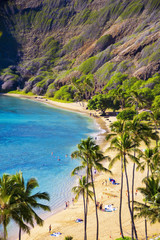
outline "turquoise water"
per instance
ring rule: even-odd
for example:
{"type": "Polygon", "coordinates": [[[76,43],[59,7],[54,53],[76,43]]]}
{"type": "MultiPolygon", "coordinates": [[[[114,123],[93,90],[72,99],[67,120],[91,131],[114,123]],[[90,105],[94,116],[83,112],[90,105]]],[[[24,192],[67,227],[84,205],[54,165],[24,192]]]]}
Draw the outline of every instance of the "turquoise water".
{"type": "MultiPolygon", "coordinates": [[[[58,209],[64,208],[64,202],[71,199],[71,189],[75,179],[70,176],[72,169],[78,164],[78,160],[72,160],[70,157],[71,152],[75,150],[78,143],[83,139],[97,131],[96,127],[93,122],[93,120],[83,115],[51,107],[44,104],[35,102],[30,100],[22,99],[6,96],[0,96],[0,161],[1,165],[0,170],[0,177],[4,173],[14,174],[19,171],[23,171],[23,175],[26,180],[34,176],[38,180],[40,187],[35,190],[38,191],[45,191],[49,193],[51,198],[49,205],[51,206],[52,211],[49,215],[54,213],[58,209]]],[[[15,228],[14,231],[9,231],[10,239],[15,239],[15,228]]],[[[43,216],[48,217],[48,213],[43,216]]],[[[10,228],[12,228],[13,223],[10,228]]]]}

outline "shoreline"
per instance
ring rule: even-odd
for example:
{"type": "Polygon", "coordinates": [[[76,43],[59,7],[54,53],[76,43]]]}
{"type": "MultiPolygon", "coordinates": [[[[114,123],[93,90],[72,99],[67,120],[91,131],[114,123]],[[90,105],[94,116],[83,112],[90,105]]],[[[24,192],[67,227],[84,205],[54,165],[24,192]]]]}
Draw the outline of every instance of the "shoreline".
{"type": "MultiPolygon", "coordinates": [[[[79,218],[83,218],[83,206],[82,199],[79,199],[77,203],[69,205],[71,206],[65,210],[61,210],[57,213],[55,213],[45,219],[43,227],[35,226],[31,231],[31,235],[23,234],[22,236],[22,240],[47,240],[52,239],[48,231],[49,229],[49,225],[51,224],[53,232],[60,232],[63,234],[59,236],[59,240],[64,240],[64,236],[73,236],[74,240],[83,240],[83,224],[79,223],[75,223],[75,219],[79,218]]],[[[97,200],[104,204],[113,204],[117,211],[109,213],[100,211],[99,210],[100,233],[99,240],[106,240],[113,239],[120,237],[119,230],[118,216],[119,200],[119,195],[120,185],[114,186],[108,183],[108,177],[110,176],[103,173],[99,173],[101,174],[96,174],[95,180],[97,200]],[[108,184],[103,184],[106,179],[108,184]]],[[[43,98],[35,96],[30,96],[15,94],[3,94],[6,95],[21,98],[30,99],[34,101],[41,102],[56,107],[85,114],[88,116],[93,118],[89,113],[96,114],[97,116],[97,112],[84,109],[83,107],[76,103],[64,103],[56,102],[43,98]]],[[[88,240],[91,240],[95,239],[95,232],[96,227],[94,206],[93,202],[89,202],[88,221],[88,240]]],[[[126,211],[127,205],[126,187],[124,184],[123,203],[123,208],[122,210],[124,214],[123,227],[125,236],[130,236],[130,231],[129,212],[126,211]]],[[[97,123],[101,129],[105,130],[109,129],[110,122],[102,117],[94,117],[97,123]]],[[[139,235],[139,239],[144,239],[144,223],[143,219],[138,219],[140,220],[136,220],[136,224],[139,235]]],[[[99,133],[97,142],[100,146],[101,150],[106,151],[104,149],[110,145],[104,141],[106,133],[104,133],[99,133]]],[[[159,229],[160,225],[155,224],[151,226],[148,223],[148,236],[153,236],[156,232],[157,236],[160,233],[159,229]]],[[[120,165],[118,162],[113,169],[114,177],[116,181],[120,182],[120,165]]],[[[138,173],[136,179],[135,188],[138,186],[144,174],[138,173]]],[[[141,200],[140,194],[138,194],[135,200],[141,200]]],[[[110,117],[110,121],[114,121],[117,119],[114,117],[110,117]]],[[[128,173],[131,172],[131,163],[129,165],[128,173]]]]}
{"type": "MultiPolygon", "coordinates": [[[[58,102],[46,99],[45,97],[39,96],[34,95],[32,96],[10,93],[5,93],[0,95],[15,97],[23,99],[28,99],[33,101],[42,103],[51,107],[52,107],[65,110],[70,112],[74,112],[86,115],[88,117],[93,119],[95,123],[94,124],[98,126],[97,129],[99,129],[99,130],[96,136],[98,136],[99,139],[96,141],[98,145],[100,145],[101,150],[103,150],[103,146],[104,146],[103,141],[106,135],[106,131],[107,133],[109,130],[109,122],[106,122],[103,116],[102,118],[99,113],[94,110],[87,110],[86,107],[86,102],[83,102],[83,107],[81,102],[75,103],[68,103],[58,102]]],[[[115,121],[116,118],[114,117],[110,117],[114,120],[111,121],[115,121]]]]}

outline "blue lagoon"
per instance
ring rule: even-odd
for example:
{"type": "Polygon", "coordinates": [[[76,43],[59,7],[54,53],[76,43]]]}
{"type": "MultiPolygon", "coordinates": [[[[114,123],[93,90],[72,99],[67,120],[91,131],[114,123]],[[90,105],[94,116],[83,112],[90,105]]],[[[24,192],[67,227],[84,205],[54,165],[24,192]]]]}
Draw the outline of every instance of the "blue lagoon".
{"type": "Polygon", "coordinates": [[[39,181],[39,188],[35,191],[45,191],[49,193],[51,198],[49,205],[51,206],[52,212],[43,216],[46,217],[56,212],[64,207],[64,202],[71,199],[71,189],[75,180],[70,175],[72,170],[79,162],[71,159],[70,154],[76,149],[76,145],[83,139],[92,134],[99,131],[98,130],[92,119],[80,114],[51,107],[42,103],[35,102],[31,100],[12,97],[2,95],[0,98],[0,161],[1,165],[0,170],[0,177],[4,173],[14,174],[22,170],[25,181],[34,176],[39,181]]]}

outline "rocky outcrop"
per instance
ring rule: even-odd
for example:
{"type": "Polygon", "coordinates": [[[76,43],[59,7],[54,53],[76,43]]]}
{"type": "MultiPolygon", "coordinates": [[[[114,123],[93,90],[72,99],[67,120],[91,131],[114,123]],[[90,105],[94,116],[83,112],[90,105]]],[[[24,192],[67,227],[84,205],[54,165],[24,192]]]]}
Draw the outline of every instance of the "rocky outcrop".
{"type": "Polygon", "coordinates": [[[139,79],[143,79],[145,80],[149,78],[155,74],[155,73],[159,73],[160,75],[160,59],[159,61],[153,62],[146,66],[141,67],[141,68],[134,72],[133,76],[138,78],[139,79]]]}

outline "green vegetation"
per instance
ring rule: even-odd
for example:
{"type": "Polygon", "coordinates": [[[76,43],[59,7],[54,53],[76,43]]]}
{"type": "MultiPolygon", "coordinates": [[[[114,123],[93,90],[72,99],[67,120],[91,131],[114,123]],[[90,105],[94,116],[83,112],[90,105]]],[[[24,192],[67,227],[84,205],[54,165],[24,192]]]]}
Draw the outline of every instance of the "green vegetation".
{"type": "Polygon", "coordinates": [[[90,58],[80,65],[79,70],[83,72],[85,74],[91,73],[94,67],[95,67],[96,57],[92,57],[90,58]]]}
{"type": "MultiPolygon", "coordinates": [[[[160,157],[159,146],[157,145],[159,137],[155,131],[153,124],[153,118],[149,119],[147,124],[138,118],[137,112],[135,116],[130,120],[125,119],[114,122],[110,125],[111,133],[107,134],[106,140],[111,139],[110,146],[106,151],[112,152],[114,150],[117,154],[113,157],[107,156],[109,163],[109,169],[112,168],[116,161],[121,161],[121,174],[120,209],[122,208],[122,203],[123,181],[126,179],[128,203],[128,207],[130,214],[130,224],[132,231],[132,237],[125,237],[123,231],[122,218],[121,209],[119,212],[121,238],[117,238],[117,240],[125,239],[127,240],[134,239],[138,240],[134,217],[138,217],[151,222],[151,223],[160,222],[159,216],[160,204],[160,166],[160,157]],[[134,200],[135,191],[134,188],[135,168],[142,171],[147,169],[148,175],[142,180],[144,185],[138,189],[144,197],[143,202],[138,202],[134,200]],[[127,173],[127,165],[129,161],[133,161],[133,167],[132,176],[127,173]],[[140,150],[140,145],[143,141],[146,146],[145,152],[140,150]],[[149,148],[151,139],[155,147],[149,148]],[[132,189],[130,189],[130,185],[132,185],[132,189]]],[[[94,197],[96,200],[96,194],[94,186],[90,179],[92,180],[92,171],[90,171],[93,167],[99,170],[99,162],[96,166],[96,162],[101,154],[97,152],[98,148],[92,139],[88,138],[87,140],[81,140],[80,144],[78,144],[78,150],[71,154],[73,158],[79,158],[81,161],[81,165],[77,167],[72,171],[72,176],[83,169],[87,171],[79,180],[79,185],[74,187],[75,199],[78,199],[81,194],[83,196],[84,206],[84,239],[87,239],[87,217],[88,199],[91,194],[90,190],[87,186],[93,186],[94,197]]],[[[146,240],[147,238],[147,224],[145,224],[145,228],[146,240]]],[[[150,116],[155,114],[154,112],[150,112],[150,116]]],[[[132,111],[132,109],[128,109],[128,113],[132,111]]],[[[98,239],[98,230],[97,232],[96,239],[98,239]]],[[[160,125],[159,120],[156,124],[160,125]]],[[[141,108],[137,105],[137,109],[141,108]]],[[[98,220],[98,216],[96,212],[96,216],[98,220]]],[[[101,166],[103,170],[103,165],[101,165],[101,166]]]]}
{"type": "Polygon", "coordinates": [[[72,39],[65,45],[63,50],[61,51],[65,51],[67,53],[74,51],[78,49],[83,46],[84,42],[84,40],[82,36],[77,36],[79,37],[75,37],[72,39]]]}
{"type": "Polygon", "coordinates": [[[131,240],[133,238],[125,236],[123,237],[125,238],[120,237],[122,238],[117,238],[114,240],[131,240]]]}
{"type": "Polygon", "coordinates": [[[117,119],[126,120],[133,120],[134,116],[136,115],[136,111],[130,109],[126,109],[124,110],[117,115],[117,119]]]}
{"type": "Polygon", "coordinates": [[[40,208],[46,211],[50,211],[50,207],[37,201],[40,200],[45,200],[49,201],[49,194],[45,192],[41,193],[42,192],[35,193],[35,188],[39,186],[37,180],[34,178],[29,179],[26,184],[21,172],[14,175],[4,174],[0,179],[0,200],[1,206],[0,211],[1,219],[1,223],[3,227],[4,240],[8,239],[7,238],[7,227],[10,221],[10,220],[14,220],[19,226],[19,240],[21,239],[21,233],[22,229],[25,232],[30,233],[30,228],[28,224],[33,227],[35,223],[41,226],[43,225],[43,221],[38,215],[35,211],[35,209],[40,208]]]}
{"type": "Polygon", "coordinates": [[[116,64],[111,62],[108,62],[106,63],[101,67],[97,70],[96,74],[95,74],[99,81],[101,82],[104,81],[102,82],[106,81],[104,82],[108,81],[108,80],[113,72],[114,70],[114,66],[115,68],[116,64]]]}
{"type": "Polygon", "coordinates": [[[112,99],[108,96],[103,94],[99,94],[97,95],[96,95],[91,99],[88,101],[88,106],[87,104],[88,109],[95,110],[100,110],[102,115],[106,115],[105,114],[106,109],[113,109],[115,111],[117,109],[119,109],[119,105],[118,104],[114,104],[112,99]]]}
{"type": "Polygon", "coordinates": [[[98,52],[103,51],[105,49],[114,42],[113,41],[112,35],[108,34],[106,35],[105,35],[100,38],[99,39],[97,42],[95,48],[97,53],[98,52]]]}
{"type": "Polygon", "coordinates": [[[14,88],[9,89],[23,88],[25,92],[31,92],[45,95],[49,97],[54,97],[55,93],[65,84],[74,86],[76,97],[73,96],[73,100],[82,99],[88,100],[97,92],[101,92],[104,87],[105,94],[112,89],[119,89],[119,84],[129,96],[129,92],[134,90],[147,99],[147,94],[149,94],[148,100],[153,101],[155,97],[160,94],[160,88],[158,83],[154,84],[148,82],[146,78],[158,68],[158,61],[160,57],[160,45],[156,35],[159,30],[158,20],[159,0],[145,2],[141,0],[132,1],[112,1],[108,0],[96,8],[93,0],[83,1],[75,1],[73,5],[69,2],[47,0],[41,4],[37,3],[36,7],[27,9],[21,6],[6,2],[2,11],[0,30],[0,40],[1,50],[0,61],[5,64],[6,59],[9,61],[7,70],[0,72],[1,82],[0,91],[8,91],[7,84],[1,86],[6,80],[8,71],[9,79],[15,81],[14,88]],[[82,82],[83,75],[87,79],[89,74],[92,74],[94,80],[92,86],[85,86],[82,92],[82,82]],[[142,67],[142,74],[140,70],[140,76],[136,75],[138,79],[132,79],[133,73],[142,67]],[[128,56],[123,56],[123,51],[129,46],[128,56]],[[151,68],[146,75],[143,65],[151,68]],[[17,53],[19,56],[16,61],[11,52],[17,53]],[[5,25],[9,26],[9,33],[6,33],[5,25]],[[134,17],[139,19],[135,26],[134,17]],[[77,70],[77,75],[73,75],[69,75],[77,70]],[[42,71],[50,72],[44,76],[42,71]],[[14,14],[8,14],[15,8],[14,14]],[[23,79],[27,82],[30,84],[24,84],[23,79]],[[122,79],[122,75],[129,75],[122,79]],[[133,52],[129,49],[134,46],[133,52]],[[14,46],[12,52],[10,46],[14,46]],[[130,27],[128,24],[128,19],[130,22],[130,27]],[[20,59],[21,64],[17,63],[20,59]],[[59,85],[55,84],[60,81],[59,85]],[[147,89],[151,89],[152,93],[147,89]],[[153,38],[153,41],[148,40],[153,38]],[[74,76],[76,80],[73,80],[74,76]]]}
{"type": "Polygon", "coordinates": [[[119,88],[120,86],[121,84],[122,86],[123,81],[127,79],[128,76],[125,74],[119,73],[115,73],[117,74],[113,75],[107,84],[107,86],[106,84],[103,90],[104,91],[106,91],[108,89],[115,88],[119,88]]]}
{"type": "Polygon", "coordinates": [[[144,2],[143,4],[141,0],[135,0],[137,1],[132,1],[123,12],[121,15],[122,18],[133,17],[134,15],[138,15],[139,14],[143,11],[144,7],[144,2]]]}
{"type": "Polygon", "coordinates": [[[64,240],[72,240],[74,238],[71,236],[66,236],[64,240]]]}
{"type": "Polygon", "coordinates": [[[27,94],[25,91],[15,90],[16,91],[11,91],[8,93],[13,94],[19,94],[32,96],[35,95],[31,92],[27,92],[27,94]]]}
{"type": "Polygon", "coordinates": [[[150,11],[157,10],[159,10],[160,8],[160,4],[159,0],[149,0],[149,5],[150,11]]]}
{"type": "Polygon", "coordinates": [[[81,140],[81,142],[78,146],[78,150],[74,151],[71,155],[72,158],[79,158],[81,161],[81,166],[76,167],[72,172],[73,177],[74,176],[76,172],[81,171],[79,170],[85,169],[86,171],[86,176],[83,176],[83,178],[79,180],[79,185],[75,187],[73,187],[72,191],[76,194],[75,199],[77,200],[81,194],[83,196],[84,210],[84,239],[86,240],[87,238],[87,219],[88,199],[91,198],[91,200],[94,195],[94,199],[96,216],[97,229],[96,234],[96,240],[98,240],[99,236],[99,224],[97,206],[95,187],[93,177],[93,169],[97,169],[98,172],[102,171],[111,173],[109,170],[104,167],[102,163],[105,158],[98,145],[94,142],[92,138],[89,137],[85,140],[81,140]],[[93,192],[88,188],[92,187],[93,191],[93,192]],[[91,182],[89,182],[89,179],[91,179],[91,182]]]}
{"type": "Polygon", "coordinates": [[[67,85],[66,85],[62,87],[54,94],[54,100],[55,100],[59,99],[58,100],[71,101],[69,102],[73,101],[74,95],[74,87],[67,85]]]}
{"type": "Polygon", "coordinates": [[[57,41],[52,37],[47,37],[43,43],[41,45],[41,50],[43,54],[44,52],[44,56],[48,57],[49,58],[55,58],[55,54],[59,49],[59,42],[57,41]]]}
{"type": "Polygon", "coordinates": [[[74,25],[78,25],[83,24],[86,22],[90,15],[91,11],[92,10],[86,9],[84,9],[84,10],[77,14],[74,19],[72,24],[74,25]]]}

